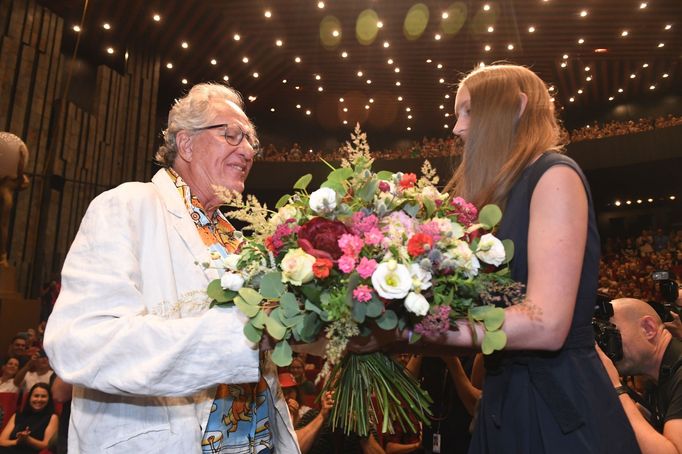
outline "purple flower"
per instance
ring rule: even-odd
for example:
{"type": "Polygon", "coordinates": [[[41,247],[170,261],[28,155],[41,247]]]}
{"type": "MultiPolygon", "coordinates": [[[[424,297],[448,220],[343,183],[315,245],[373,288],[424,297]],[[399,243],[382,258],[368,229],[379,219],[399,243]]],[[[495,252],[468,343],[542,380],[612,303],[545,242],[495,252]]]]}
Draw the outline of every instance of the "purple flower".
{"type": "Polygon", "coordinates": [[[415,326],[414,331],[419,334],[429,337],[435,337],[447,333],[450,327],[449,315],[451,310],[449,306],[445,305],[434,306],[428,315],[427,315],[415,326]]]}

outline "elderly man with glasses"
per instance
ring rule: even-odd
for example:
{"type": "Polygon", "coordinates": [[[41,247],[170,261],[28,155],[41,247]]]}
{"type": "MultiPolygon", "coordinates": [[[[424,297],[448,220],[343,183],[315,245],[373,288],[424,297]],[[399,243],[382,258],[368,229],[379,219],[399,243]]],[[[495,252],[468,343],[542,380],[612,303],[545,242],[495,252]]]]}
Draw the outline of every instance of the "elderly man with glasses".
{"type": "Polygon", "coordinates": [[[217,207],[222,203],[215,190],[218,185],[242,193],[258,144],[253,124],[243,112],[241,96],[230,88],[215,84],[199,84],[171,108],[162,146],[155,157],[163,167],[149,183],[126,183],[97,197],[90,205],[65,262],[62,274],[63,286],[45,333],[45,346],[55,370],[64,381],[74,384],[68,451],[125,453],[142,452],[188,453],[214,452],[229,453],[299,453],[299,449],[277,381],[276,371],[266,351],[263,355],[243,334],[245,319],[235,308],[211,307],[205,291],[209,282],[218,277],[218,270],[202,265],[225,258],[239,246],[232,227],[217,207]]]}

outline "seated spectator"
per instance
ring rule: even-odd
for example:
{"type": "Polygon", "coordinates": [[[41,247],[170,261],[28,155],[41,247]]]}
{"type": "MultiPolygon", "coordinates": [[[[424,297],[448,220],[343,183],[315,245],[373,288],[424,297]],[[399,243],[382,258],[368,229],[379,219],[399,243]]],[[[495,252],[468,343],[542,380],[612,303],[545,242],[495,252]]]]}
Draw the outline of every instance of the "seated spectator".
{"type": "Polygon", "coordinates": [[[8,357],[4,362],[2,366],[1,374],[0,379],[0,393],[18,393],[18,387],[14,384],[14,379],[19,369],[19,359],[16,357],[8,357]]]}
{"type": "Polygon", "coordinates": [[[6,358],[9,357],[15,357],[19,359],[20,367],[22,367],[27,363],[29,359],[26,355],[27,342],[25,336],[17,334],[12,339],[8,347],[6,358]]]}
{"type": "Polygon", "coordinates": [[[38,353],[34,354],[30,361],[18,371],[14,379],[14,384],[23,392],[25,392],[32,388],[36,383],[51,383],[54,372],[51,368],[47,357],[44,350],[41,349],[38,353]]]}
{"type": "Polygon", "coordinates": [[[312,381],[308,380],[305,373],[305,361],[299,357],[294,357],[289,367],[289,371],[294,378],[296,383],[301,401],[310,407],[314,406],[314,402],[317,397],[318,393],[317,389],[312,381]]]}
{"type": "Polygon", "coordinates": [[[27,407],[12,416],[7,425],[0,434],[0,453],[14,454],[37,453],[47,448],[58,427],[58,418],[54,411],[53,404],[48,384],[43,383],[37,383],[30,389],[27,407]]]}
{"type": "Polygon", "coordinates": [[[300,399],[299,390],[293,375],[290,373],[280,373],[278,378],[285,400],[287,404],[294,427],[296,425],[301,417],[310,410],[310,407],[303,405],[300,399]]]}

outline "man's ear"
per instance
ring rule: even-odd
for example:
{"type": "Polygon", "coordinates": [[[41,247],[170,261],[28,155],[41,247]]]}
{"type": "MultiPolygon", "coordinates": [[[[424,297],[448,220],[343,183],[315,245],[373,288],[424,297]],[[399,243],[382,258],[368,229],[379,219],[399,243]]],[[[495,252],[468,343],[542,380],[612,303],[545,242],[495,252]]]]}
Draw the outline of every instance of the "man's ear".
{"type": "Polygon", "coordinates": [[[527,95],[525,93],[521,92],[520,93],[520,105],[517,119],[521,119],[520,118],[524,112],[527,105],[528,99],[527,95]]]}
{"type": "Polygon", "coordinates": [[[657,334],[659,330],[660,324],[654,317],[646,315],[648,316],[643,316],[640,320],[639,324],[642,331],[646,339],[649,340],[653,339],[657,334]]]}
{"type": "Polygon", "coordinates": [[[188,132],[184,130],[180,130],[176,135],[176,144],[178,152],[178,156],[183,160],[188,162],[192,160],[192,155],[193,151],[192,144],[192,138],[188,132]]]}

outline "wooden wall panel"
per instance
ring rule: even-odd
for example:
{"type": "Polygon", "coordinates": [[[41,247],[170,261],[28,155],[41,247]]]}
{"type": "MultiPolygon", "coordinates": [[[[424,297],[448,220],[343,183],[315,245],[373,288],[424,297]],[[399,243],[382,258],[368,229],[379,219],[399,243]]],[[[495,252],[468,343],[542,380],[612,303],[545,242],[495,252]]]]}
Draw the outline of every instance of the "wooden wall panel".
{"type": "Polygon", "coordinates": [[[148,181],[150,177],[156,121],[156,109],[160,64],[160,56],[130,48],[126,71],[122,74],[105,66],[97,66],[94,83],[95,91],[89,106],[81,106],[67,100],[65,112],[59,112],[66,82],[69,57],[62,54],[63,19],[33,0],[3,0],[0,4],[0,130],[7,130],[21,137],[27,143],[30,153],[27,171],[31,179],[30,187],[18,194],[10,223],[10,262],[16,267],[19,280],[18,290],[26,296],[36,296],[36,282],[42,282],[60,270],[64,258],[90,201],[103,191],[129,180],[148,181]],[[47,212],[40,213],[45,184],[49,185],[47,212]],[[55,156],[52,168],[47,168],[51,153],[55,156]],[[36,250],[41,241],[45,245],[40,252],[36,250]]]}

